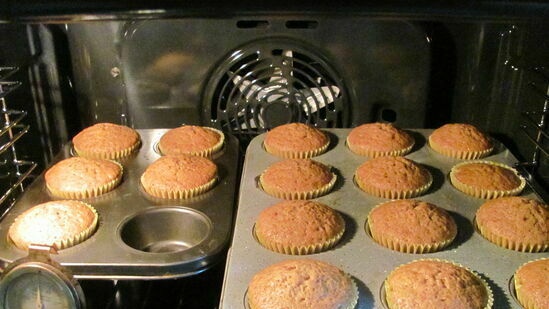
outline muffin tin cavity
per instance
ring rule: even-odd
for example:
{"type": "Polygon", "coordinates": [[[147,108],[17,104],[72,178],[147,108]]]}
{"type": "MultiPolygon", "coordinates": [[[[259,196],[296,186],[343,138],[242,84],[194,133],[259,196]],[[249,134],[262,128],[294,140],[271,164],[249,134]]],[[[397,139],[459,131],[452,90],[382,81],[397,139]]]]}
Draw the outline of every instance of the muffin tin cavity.
{"type": "Polygon", "coordinates": [[[213,228],[210,220],[203,214],[199,212],[188,208],[178,207],[165,207],[161,208],[153,208],[142,211],[129,218],[121,224],[120,233],[120,237],[124,243],[133,248],[142,251],[152,253],[169,253],[187,250],[196,246],[206,239],[210,235],[213,228]]]}

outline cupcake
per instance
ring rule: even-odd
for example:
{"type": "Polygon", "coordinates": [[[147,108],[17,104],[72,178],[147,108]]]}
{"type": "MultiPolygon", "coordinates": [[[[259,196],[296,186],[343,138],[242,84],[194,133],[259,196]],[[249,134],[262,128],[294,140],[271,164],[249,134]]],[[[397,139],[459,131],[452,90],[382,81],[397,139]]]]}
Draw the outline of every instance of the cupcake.
{"type": "Polygon", "coordinates": [[[9,229],[8,234],[8,238],[20,249],[27,250],[30,244],[52,246],[59,250],[73,246],[83,241],[91,236],[97,227],[98,217],[96,210],[91,206],[80,201],[70,200],[62,200],[58,201],[52,201],[37,205],[27,210],[17,217],[9,229]]]}
{"type": "Polygon", "coordinates": [[[386,299],[389,309],[417,308],[428,309],[490,309],[494,301],[491,291],[486,283],[474,273],[463,267],[447,261],[437,260],[418,260],[400,266],[393,270],[386,279],[384,284],[386,299]]]}
{"type": "Polygon", "coordinates": [[[354,309],[358,301],[358,290],[350,276],[331,264],[311,259],[303,259],[301,260],[287,260],[271,265],[254,275],[249,283],[247,293],[247,301],[251,309],[289,308],[310,309],[354,309]]]}
{"type": "Polygon", "coordinates": [[[79,156],[89,158],[117,160],[128,156],[138,149],[141,143],[139,134],[133,129],[126,126],[109,123],[99,123],[86,128],[73,137],[72,141],[75,152],[79,156]]]}
{"type": "Polygon", "coordinates": [[[540,309],[549,308],[549,286],[548,282],[549,274],[549,258],[542,259],[529,262],[521,266],[514,274],[514,286],[517,298],[522,307],[526,309],[540,309]]]}
{"type": "Polygon", "coordinates": [[[260,175],[259,182],[263,190],[267,193],[275,197],[289,200],[304,199],[311,199],[328,193],[334,186],[336,179],[336,175],[330,171],[330,168],[323,164],[309,159],[288,159],[272,164],[260,175]]]}
{"type": "Polygon", "coordinates": [[[432,149],[441,154],[453,158],[470,160],[482,158],[488,156],[494,149],[493,143],[489,137],[474,126],[469,124],[455,123],[451,124],[447,124],[433,131],[429,138],[429,144],[432,149]]]}
{"type": "Polygon", "coordinates": [[[121,182],[123,170],[121,165],[113,161],[101,159],[93,159],[81,157],[71,157],[58,162],[45,172],[45,180],[46,186],[52,195],[62,198],[77,199],[95,197],[108,192],[112,190],[121,182]]]}
{"type": "Polygon", "coordinates": [[[225,140],[223,132],[213,128],[189,125],[183,125],[183,126],[169,130],[161,137],[158,143],[159,152],[163,155],[175,155],[186,154],[207,157],[211,156],[221,150],[225,140]]]}
{"type": "Polygon", "coordinates": [[[376,242],[392,250],[408,253],[423,253],[434,252],[440,250],[451,243],[457,234],[457,225],[451,216],[444,210],[432,204],[416,200],[394,200],[376,206],[369,214],[367,220],[368,227],[372,237],[376,242]]]}
{"type": "Polygon", "coordinates": [[[348,135],[346,140],[348,148],[353,152],[359,155],[366,156],[373,158],[381,156],[401,156],[409,153],[414,145],[414,138],[406,132],[388,123],[367,123],[359,126],[353,129],[348,135]]]}
{"type": "Polygon", "coordinates": [[[450,178],[452,185],[460,191],[464,193],[478,198],[489,199],[506,196],[518,195],[523,189],[526,183],[524,178],[520,176],[514,169],[506,165],[500,163],[488,161],[471,161],[458,164],[453,167],[450,172],[450,178]]]}
{"type": "Polygon", "coordinates": [[[345,222],[338,212],[320,202],[295,200],[296,201],[284,201],[264,209],[260,214],[255,225],[255,235],[259,243],[270,250],[280,253],[296,255],[311,254],[327,250],[336,244],[341,238],[345,230],[345,222]]]}
{"type": "Polygon", "coordinates": [[[215,163],[209,159],[203,157],[190,155],[172,155],[162,157],[157,160],[148,166],[141,177],[141,183],[144,191],[156,198],[169,199],[182,199],[194,197],[209,190],[215,185],[217,178],[217,167],[215,163]]]}
{"type": "Polygon", "coordinates": [[[310,158],[322,154],[327,150],[330,141],[327,135],[318,129],[302,123],[291,123],[279,126],[278,126],[266,133],[264,141],[264,148],[269,153],[284,158],[310,158]]]}
{"type": "Polygon", "coordinates": [[[524,252],[537,252],[546,251],[549,247],[549,210],[548,206],[535,200],[521,197],[504,197],[491,200],[484,203],[476,212],[476,225],[482,236],[497,245],[508,249],[524,252]]]}
{"type": "Polygon", "coordinates": [[[402,199],[415,197],[421,195],[427,191],[432,183],[432,176],[428,170],[420,165],[410,160],[403,157],[396,157],[387,156],[370,159],[357,168],[355,175],[355,181],[359,188],[367,193],[378,197],[394,199],[402,199]]]}

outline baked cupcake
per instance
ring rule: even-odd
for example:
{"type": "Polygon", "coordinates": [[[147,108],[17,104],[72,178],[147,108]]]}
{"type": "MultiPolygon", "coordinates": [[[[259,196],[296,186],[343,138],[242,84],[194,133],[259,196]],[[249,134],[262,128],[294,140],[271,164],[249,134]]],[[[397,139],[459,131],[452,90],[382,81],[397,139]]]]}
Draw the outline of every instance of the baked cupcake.
{"type": "Polygon", "coordinates": [[[426,309],[486,309],[491,308],[493,301],[493,296],[487,284],[477,275],[465,268],[448,261],[436,260],[418,260],[400,266],[393,270],[386,279],[384,284],[386,299],[389,309],[419,308],[426,309]]]}
{"type": "Polygon", "coordinates": [[[450,172],[450,179],[453,186],[463,193],[479,198],[487,199],[491,199],[499,197],[517,195],[521,193],[526,183],[524,178],[520,176],[513,168],[501,163],[489,161],[472,161],[460,163],[454,166],[450,172]]]}
{"type": "Polygon", "coordinates": [[[259,243],[270,250],[280,253],[299,255],[310,254],[324,251],[332,247],[340,240],[344,233],[345,229],[345,222],[338,212],[327,206],[318,202],[305,200],[303,201],[298,200],[294,201],[284,201],[264,209],[260,214],[255,224],[255,235],[259,243]]]}
{"type": "Polygon", "coordinates": [[[514,286],[517,298],[522,307],[526,309],[540,309],[549,308],[549,286],[548,282],[549,274],[549,258],[542,259],[529,262],[521,266],[514,274],[514,286]]]}
{"type": "Polygon", "coordinates": [[[275,127],[265,134],[264,147],[267,152],[283,158],[310,158],[322,154],[327,150],[330,141],[327,135],[320,130],[308,125],[301,123],[290,123],[275,127]]]}
{"type": "Polygon", "coordinates": [[[288,159],[274,163],[268,167],[260,176],[259,181],[262,188],[265,192],[275,197],[290,200],[298,200],[311,199],[328,193],[334,186],[336,179],[336,175],[330,171],[329,167],[319,162],[308,159],[288,159]]]}
{"type": "Polygon", "coordinates": [[[485,202],[476,212],[476,225],[482,236],[497,245],[508,249],[524,252],[539,252],[546,251],[549,247],[549,210],[548,206],[535,200],[521,197],[502,197],[485,202]]]}
{"type": "Polygon", "coordinates": [[[359,126],[353,129],[348,135],[346,140],[348,148],[353,152],[359,155],[366,156],[373,158],[381,156],[401,156],[410,152],[414,145],[414,140],[412,136],[406,132],[388,123],[367,123],[359,126]]]}
{"type": "Polygon", "coordinates": [[[91,206],[80,201],[70,200],[62,200],[58,201],[52,201],[37,205],[27,210],[17,217],[9,229],[8,236],[15,246],[26,251],[31,244],[52,246],[59,250],[73,246],[83,241],[91,236],[97,227],[98,217],[96,210],[91,206]]]}
{"type": "Polygon", "coordinates": [[[183,126],[169,130],[161,137],[158,143],[159,150],[162,155],[174,155],[187,154],[208,157],[220,151],[223,146],[225,138],[223,132],[213,128],[207,127],[188,125],[183,125],[183,126]]]}
{"type": "Polygon", "coordinates": [[[357,168],[355,175],[355,181],[359,188],[371,195],[384,198],[397,199],[402,199],[415,197],[421,195],[427,191],[432,183],[432,177],[430,173],[427,169],[411,160],[401,157],[384,156],[371,159],[367,161],[357,168]]]}
{"type": "Polygon", "coordinates": [[[126,126],[109,123],[99,123],[86,128],[73,137],[72,141],[75,152],[79,156],[89,158],[117,160],[128,156],[138,149],[141,143],[139,134],[133,129],[126,126]]]}
{"type": "Polygon", "coordinates": [[[367,222],[370,233],[373,239],[378,243],[392,250],[408,253],[425,253],[438,251],[450,244],[457,235],[457,226],[454,220],[445,210],[427,202],[406,199],[408,200],[396,200],[384,203],[377,206],[369,213],[367,222]]]}
{"type": "Polygon", "coordinates": [[[203,193],[209,190],[215,185],[217,178],[217,167],[215,163],[209,159],[204,157],[189,155],[170,155],[161,157],[147,167],[141,177],[141,183],[144,191],[154,197],[165,199],[184,199],[193,197],[203,193]]]}
{"type": "Polygon", "coordinates": [[[45,180],[46,186],[52,195],[62,198],[77,199],[95,197],[108,192],[112,190],[121,182],[123,170],[121,165],[113,161],[101,159],[93,159],[81,157],[71,157],[58,162],[45,172],[45,180]]]}
{"type": "Polygon", "coordinates": [[[464,159],[469,160],[482,158],[487,156],[493,151],[494,147],[492,142],[488,135],[487,135],[474,126],[469,124],[457,123],[447,124],[433,131],[429,138],[429,144],[433,150],[443,155],[459,159],[464,159]]]}
{"type": "Polygon", "coordinates": [[[331,264],[311,259],[302,259],[300,260],[287,260],[271,265],[254,275],[249,283],[247,293],[247,300],[251,309],[290,308],[309,309],[354,309],[358,301],[358,290],[350,276],[331,264]]]}

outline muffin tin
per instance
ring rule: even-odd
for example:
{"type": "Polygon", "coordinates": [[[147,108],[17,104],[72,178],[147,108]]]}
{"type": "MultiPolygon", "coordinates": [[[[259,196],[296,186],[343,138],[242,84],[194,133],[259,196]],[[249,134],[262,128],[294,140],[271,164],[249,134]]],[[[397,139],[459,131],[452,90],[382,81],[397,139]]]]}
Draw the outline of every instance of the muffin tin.
{"type": "MultiPolygon", "coordinates": [[[[337,266],[352,276],[359,287],[359,302],[356,308],[386,308],[382,294],[382,285],[389,273],[398,266],[419,259],[440,259],[452,261],[470,269],[486,280],[494,295],[494,308],[522,308],[515,300],[509,283],[515,271],[525,262],[549,256],[549,253],[523,253],[502,248],[488,241],[475,231],[474,222],[475,212],[484,200],[465,195],[451,185],[448,174],[452,166],[463,161],[438,154],[428,146],[427,139],[432,131],[424,129],[408,130],[415,138],[416,144],[406,157],[426,166],[433,175],[433,184],[425,194],[416,198],[432,203],[449,211],[458,225],[458,235],[450,245],[441,251],[433,253],[417,254],[400,253],[377,244],[366,232],[365,224],[368,213],[374,206],[389,200],[371,196],[359,189],[353,181],[354,172],[367,158],[352,153],[345,145],[345,139],[351,129],[327,129],[332,144],[326,153],[312,158],[332,167],[338,178],[334,188],[330,193],[315,199],[326,204],[339,211],[346,221],[346,231],[342,239],[334,248],[324,252],[303,256],[293,256],[273,252],[263,247],[254,239],[253,228],[256,218],[263,209],[281,200],[262,192],[257,182],[259,174],[273,163],[282,159],[266,153],[262,146],[264,135],[257,136],[249,145],[244,162],[233,241],[228,256],[220,308],[228,309],[248,308],[245,297],[248,283],[253,275],[269,265],[288,259],[318,259],[337,266]]],[[[503,163],[512,166],[518,160],[497,140],[494,152],[484,159],[503,163]]],[[[527,186],[520,196],[539,199],[535,193],[527,186]]]]}
{"type": "MultiPolygon", "coordinates": [[[[138,152],[120,162],[125,167],[122,183],[112,191],[94,198],[80,199],[94,206],[99,215],[99,225],[96,231],[90,238],[79,244],[59,251],[52,259],[71,270],[76,278],[119,279],[160,279],[182,277],[201,272],[220,260],[229,244],[231,234],[239,160],[239,151],[238,142],[233,136],[226,136],[224,149],[212,159],[218,166],[218,180],[214,188],[203,194],[186,200],[162,200],[150,196],[140,187],[140,177],[148,165],[160,157],[156,144],[160,138],[168,129],[138,130],[141,137],[142,144],[138,152]]],[[[0,243],[0,260],[4,266],[27,255],[26,251],[16,248],[7,237],[9,227],[17,216],[27,209],[38,204],[57,199],[48,192],[42,174],[30,185],[22,196],[0,222],[0,238],[5,240],[0,243]]],[[[55,161],[59,161],[72,155],[71,145],[66,145],[55,161]]]]}

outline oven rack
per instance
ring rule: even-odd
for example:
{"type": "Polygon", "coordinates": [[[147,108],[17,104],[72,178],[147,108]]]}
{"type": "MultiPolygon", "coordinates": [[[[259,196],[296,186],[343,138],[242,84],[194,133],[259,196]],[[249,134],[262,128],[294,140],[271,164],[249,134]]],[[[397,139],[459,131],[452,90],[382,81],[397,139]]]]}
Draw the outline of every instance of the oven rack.
{"type": "Polygon", "coordinates": [[[26,111],[8,109],[7,96],[21,85],[21,82],[5,80],[17,71],[19,67],[0,67],[0,112],[2,116],[3,123],[0,129],[0,176],[7,185],[2,188],[0,199],[0,218],[3,218],[13,205],[17,194],[23,192],[25,180],[30,178],[33,171],[37,166],[35,162],[18,159],[15,143],[30,130],[30,126],[23,124],[23,120],[28,115],[26,111]]]}

